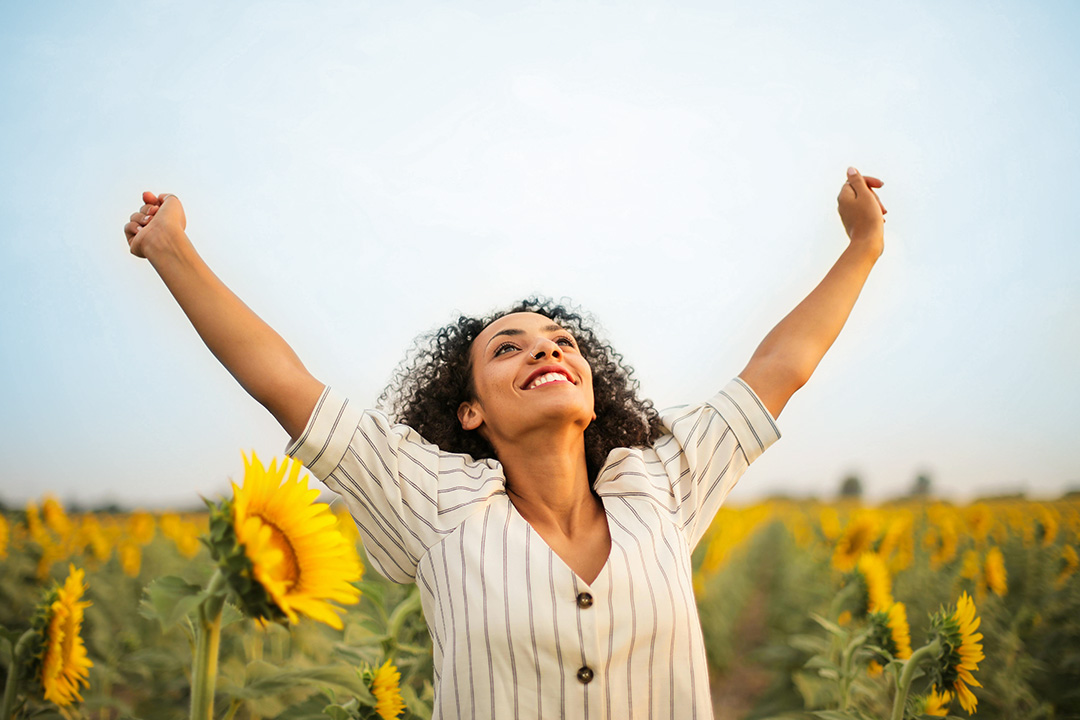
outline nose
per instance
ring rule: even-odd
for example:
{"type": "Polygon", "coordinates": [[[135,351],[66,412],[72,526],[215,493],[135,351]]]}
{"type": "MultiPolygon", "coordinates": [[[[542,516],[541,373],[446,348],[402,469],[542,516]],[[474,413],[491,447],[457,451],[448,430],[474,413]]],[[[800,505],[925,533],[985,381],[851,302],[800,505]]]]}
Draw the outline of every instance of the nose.
{"type": "Polygon", "coordinates": [[[534,360],[539,360],[545,357],[545,355],[550,355],[551,358],[556,359],[561,357],[561,352],[558,345],[552,341],[546,338],[541,338],[534,346],[531,355],[534,360]]]}

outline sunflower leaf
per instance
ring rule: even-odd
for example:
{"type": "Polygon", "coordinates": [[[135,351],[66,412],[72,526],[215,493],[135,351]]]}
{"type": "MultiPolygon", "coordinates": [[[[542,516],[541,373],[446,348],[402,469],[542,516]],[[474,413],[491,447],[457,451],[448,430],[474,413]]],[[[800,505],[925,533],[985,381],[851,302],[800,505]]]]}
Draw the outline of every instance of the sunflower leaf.
{"type": "Polygon", "coordinates": [[[828,644],[825,639],[814,635],[806,635],[801,634],[792,636],[787,640],[792,648],[812,654],[817,654],[825,652],[828,648],[828,644]]]}
{"type": "Polygon", "coordinates": [[[299,684],[315,686],[331,686],[345,690],[351,693],[362,703],[374,705],[375,701],[367,685],[354,669],[338,665],[289,670],[282,670],[276,666],[263,661],[253,661],[246,666],[246,681],[244,685],[222,684],[221,691],[234,697],[242,699],[255,699],[278,694],[295,687],[299,684]]]}
{"type": "Polygon", "coordinates": [[[204,588],[191,584],[177,576],[164,576],[150,583],[145,590],[139,609],[140,614],[149,619],[158,620],[164,630],[168,630],[177,624],[190,613],[194,611],[205,596],[204,588]]]}
{"type": "Polygon", "coordinates": [[[814,656],[809,659],[804,666],[805,669],[830,670],[838,676],[839,672],[839,668],[836,664],[831,662],[826,658],[822,656],[814,656]]]}
{"type": "Polygon", "coordinates": [[[846,637],[848,633],[838,625],[815,613],[810,613],[811,618],[829,632],[840,637],[846,637]]]}
{"type": "Polygon", "coordinates": [[[833,710],[823,710],[821,711],[815,711],[813,714],[825,720],[859,720],[858,716],[854,714],[846,712],[833,710]]]}

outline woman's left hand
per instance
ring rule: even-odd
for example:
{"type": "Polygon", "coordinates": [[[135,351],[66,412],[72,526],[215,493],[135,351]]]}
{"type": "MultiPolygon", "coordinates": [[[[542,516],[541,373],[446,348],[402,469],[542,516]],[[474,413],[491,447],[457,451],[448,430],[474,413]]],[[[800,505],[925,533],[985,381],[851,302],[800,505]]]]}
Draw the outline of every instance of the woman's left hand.
{"type": "Polygon", "coordinates": [[[848,180],[843,186],[838,196],[838,211],[849,239],[853,242],[883,242],[883,233],[884,215],[887,211],[873,189],[883,187],[883,181],[870,176],[862,176],[853,168],[849,168],[848,180]]]}

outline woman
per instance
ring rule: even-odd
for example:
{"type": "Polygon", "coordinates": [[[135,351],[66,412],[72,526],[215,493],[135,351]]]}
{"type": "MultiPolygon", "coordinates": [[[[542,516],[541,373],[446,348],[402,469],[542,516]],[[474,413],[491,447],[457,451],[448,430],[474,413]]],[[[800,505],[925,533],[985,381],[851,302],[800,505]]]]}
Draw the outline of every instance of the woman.
{"type": "Polygon", "coordinates": [[[883,183],[851,169],[837,201],[850,244],[817,288],[767,335],[743,371],[708,402],[659,414],[634,396],[635,384],[609,347],[598,342],[576,313],[533,300],[484,320],[464,318],[438,332],[385,397],[398,424],[379,411],[364,411],[310,375],[286,343],[210,273],[186,237],[184,211],[175,196],[144,193],[144,205],[124,228],[132,254],[149,259],[210,349],[250,394],[274,415],[292,439],[287,449],[346,502],[357,522],[370,560],[392,581],[418,583],[434,645],[436,717],[712,717],[702,634],[691,587],[690,553],[739,476],[779,435],[773,420],[807,379],[837,336],[883,246],[883,209],[872,189],[883,183]]]}

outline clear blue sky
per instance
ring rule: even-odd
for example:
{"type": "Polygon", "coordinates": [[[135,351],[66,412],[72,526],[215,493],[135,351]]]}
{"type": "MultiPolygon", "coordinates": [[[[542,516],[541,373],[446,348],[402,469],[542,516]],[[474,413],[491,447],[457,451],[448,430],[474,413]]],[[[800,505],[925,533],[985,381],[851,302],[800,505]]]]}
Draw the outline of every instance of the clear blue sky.
{"type": "Polygon", "coordinates": [[[832,495],[845,473],[859,473],[872,500],[905,491],[918,472],[930,472],[939,491],[955,498],[1016,490],[1047,497],[1080,484],[1080,251],[1078,247],[1080,7],[1073,2],[495,3],[6,3],[0,10],[0,423],[8,450],[0,475],[0,499],[18,503],[46,492],[87,503],[113,499],[154,508],[218,492],[242,472],[241,449],[280,456],[287,437],[206,351],[149,265],[128,255],[121,228],[145,189],[173,192],[184,200],[192,239],[215,271],[291,343],[317,377],[371,404],[414,336],[462,312],[482,313],[533,292],[570,297],[598,316],[659,407],[702,400],[739,372],[762,336],[815,285],[845,245],[834,202],[849,163],[885,180],[886,250],[844,332],[815,375],[779,418],[784,438],[754,465],[732,498],[746,503],[771,492],[832,495]]]}

